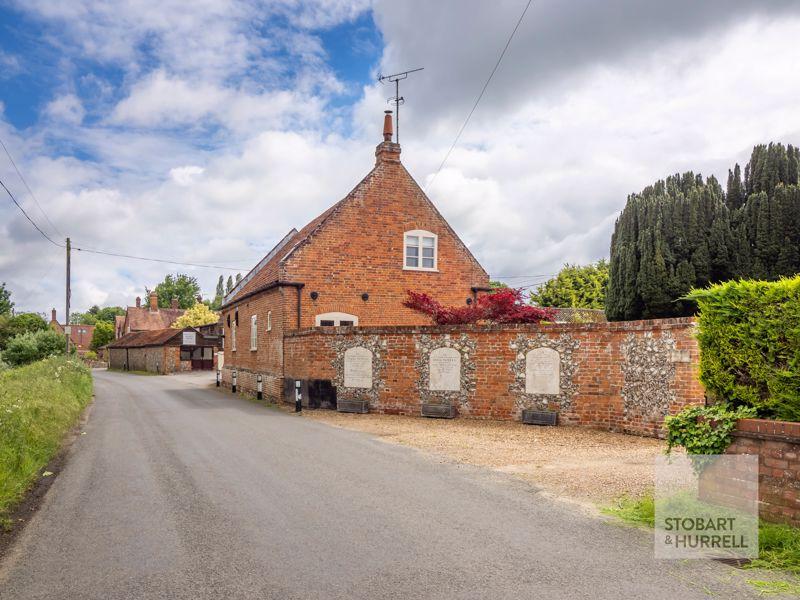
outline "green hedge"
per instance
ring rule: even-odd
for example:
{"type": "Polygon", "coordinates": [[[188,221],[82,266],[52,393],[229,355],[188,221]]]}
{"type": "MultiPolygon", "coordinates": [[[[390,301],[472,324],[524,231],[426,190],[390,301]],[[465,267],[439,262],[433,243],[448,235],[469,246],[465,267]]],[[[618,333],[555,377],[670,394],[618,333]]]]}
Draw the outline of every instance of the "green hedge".
{"type": "Polygon", "coordinates": [[[77,358],[55,357],[21,367],[0,372],[0,529],[4,524],[8,512],[39,475],[41,470],[57,452],[65,435],[74,424],[92,397],[92,379],[90,370],[77,358]]]}
{"type": "Polygon", "coordinates": [[[732,281],[691,292],[687,297],[698,302],[699,312],[700,378],[710,396],[736,406],[753,406],[761,417],[800,421],[800,276],[774,282],[754,281],[732,281]]]}

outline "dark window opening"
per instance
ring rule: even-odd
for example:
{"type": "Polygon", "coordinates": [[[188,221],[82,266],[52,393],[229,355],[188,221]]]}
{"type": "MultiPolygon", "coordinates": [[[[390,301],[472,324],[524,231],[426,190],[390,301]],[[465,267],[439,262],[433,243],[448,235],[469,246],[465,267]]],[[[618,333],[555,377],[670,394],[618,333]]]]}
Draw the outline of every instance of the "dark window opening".
{"type": "Polygon", "coordinates": [[[354,325],[354,321],[350,320],[343,320],[341,321],[340,322],[340,326],[352,326],[354,325]]]}
{"type": "Polygon", "coordinates": [[[332,320],[321,320],[320,322],[320,326],[327,327],[331,327],[335,325],[335,322],[332,320]]]}

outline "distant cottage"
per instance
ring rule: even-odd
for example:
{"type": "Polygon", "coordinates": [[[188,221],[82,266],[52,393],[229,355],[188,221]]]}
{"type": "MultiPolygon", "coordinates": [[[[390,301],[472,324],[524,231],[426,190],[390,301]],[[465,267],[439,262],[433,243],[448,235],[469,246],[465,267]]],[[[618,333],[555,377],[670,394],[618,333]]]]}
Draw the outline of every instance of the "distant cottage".
{"type": "Polygon", "coordinates": [[[136,296],[135,305],[127,307],[125,315],[115,317],[115,339],[118,339],[129,333],[143,331],[149,331],[162,330],[170,327],[186,310],[179,308],[177,299],[173,299],[170,308],[159,308],[158,297],[154,290],[149,296],[149,306],[145,307],[141,306],[141,298],[136,296]]]}
{"type": "Polygon", "coordinates": [[[489,288],[488,274],[400,162],[400,145],[393,142],[391,114],[385,114],[383,140],[376,148],[376,165],[348,195],[298,231],[293,229],[249,272],[225,298],[222,310],[224,333],[224,358],[223,381],[230,385],[232,370],[252,381],[258,373],[263,376],[265,394],[274,398],[282,395],[284,370],[283,333],[313,327],[427,324],[426,317],[401,305],[408,289],[425,292],[447,305],[466,305],[489,288]]]}
{"type": "MultiPolygon", "coordinates": [[[[70,342],[81,356],[90,350],[95,327],[94,325],[76,324],[70,325],[70,342]]],[[[49,324],[51,329],[61,334],[65,333],[66,324],[60,324],[57,319],[56,309],[54,307],[51,312],[51,320],[49,324]]]]}

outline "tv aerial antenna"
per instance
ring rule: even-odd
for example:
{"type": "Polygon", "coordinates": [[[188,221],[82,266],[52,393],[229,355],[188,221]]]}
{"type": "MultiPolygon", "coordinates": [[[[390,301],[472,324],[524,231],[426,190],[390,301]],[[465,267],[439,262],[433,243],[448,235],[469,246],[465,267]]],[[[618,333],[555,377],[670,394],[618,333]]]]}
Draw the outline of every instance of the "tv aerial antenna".
{"type": "Polygon", "coordinates": [[[384,76],[379,74],[378,81],[383,84],[387,82],[391,82],[395,83],[395,96],[387,100],[388,103],[395,103],[395,139],[396,143],[399,143],[399,109],[400,105],[404,104],[404,99],[399,92],[399,82],[407,78],[409,74],[423,70],[424,67],[384,76]]]}

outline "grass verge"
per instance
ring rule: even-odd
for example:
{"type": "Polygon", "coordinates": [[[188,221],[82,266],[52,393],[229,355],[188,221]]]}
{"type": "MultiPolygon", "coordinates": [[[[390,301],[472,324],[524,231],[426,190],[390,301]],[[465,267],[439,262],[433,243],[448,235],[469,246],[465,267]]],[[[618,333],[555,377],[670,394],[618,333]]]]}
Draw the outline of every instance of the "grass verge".
{"type": "Polygon", "coordinates": [[[61,357],[55,357],[14,369],[0,372],[0,527],[9,527],[8,516],[12,507],[19,502],[40,471],[58,451],[65,435],[75,423],[92,398],[92,380],[90,371],[80,360],[61,357]]]}
{"type": "MultiPolygon", "coordinates": [[[[793,577],[776,580],[748,580],[749,583],[765,594],[779,594],[800,595],[800,528],[779,524],[767,523],[762,521],[759,525],[759,558],[749,562],[744,568],[782,572],[793,577]]],[[[606,514],[612,515],[627,523],[653,528],[655,523],[655,506],[653,496],[651,492],[640,497],[625,496],[618,499],[610,506],[601,510],[606,514]]]]}

